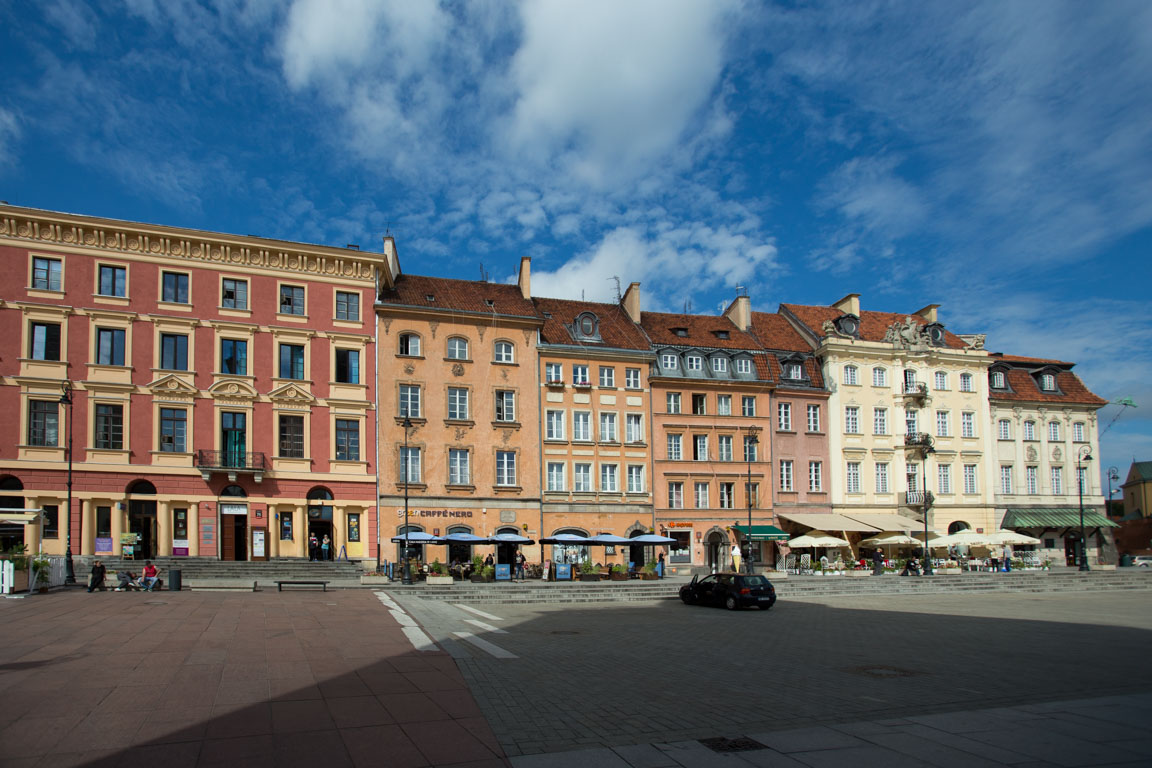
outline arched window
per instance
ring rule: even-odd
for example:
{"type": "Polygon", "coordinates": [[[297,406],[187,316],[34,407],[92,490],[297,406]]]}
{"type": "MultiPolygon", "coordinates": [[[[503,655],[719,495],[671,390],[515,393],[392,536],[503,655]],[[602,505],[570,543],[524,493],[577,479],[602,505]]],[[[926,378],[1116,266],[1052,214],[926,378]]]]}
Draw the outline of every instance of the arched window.
{"type": "Polygon", "coordinates": [[[421,356],[421,340],[419,335],[412,333],[400,333],[399,340],[398,354],[402,356],[410,356],[417,357],[421,356]]]}
{"type": "MultiPolygon", "coordinates": [[[[589,560],[591,547],[586,545],[562,544],[554,544],[553,548],[553,562],[561,563],[577,564],[589,560]]],[[[568,534],[584,537],[589,535],[586,531],[574,528],[558,530],[555,535],[568,534]]]]}
{"type": "Polygon", "coordinates": [[[146,480],[138,480],[129,487],[127,492],[130,494],[153,495],[157,493],[155,486],[150,482],[146,480]]]}
{"type": "Polygon", "coordinates": [[[25,506],[24,496],[9,495],[13,492],[22,492],[24,488],[22,483],[17,477],[9,475],[0,480],[0,508],[5,509],[20,509],[25,506]]]}
{"type": "Polygon", "coordinates": [[[843,383],[846,385],[857,385],[859,380],[858,377],[858,368],[853,365],[845,365],[843,372],[843,383]]]}
{"type": "Polygon", "coordinates": [[[963,521],[955,521],[949,525],[948,530],[949,535],[957,533],[961,531],[968,530],[970,529],[970,525],[963,521]]]}
{"type": "Polygon", "coordinates": [[[322,486],[317,486],[309,491],[306,498],[310,501],[317,500],[333,500],[334,497],[330,490],[322,486]]]}
{"type": "Polygon", "coordinates": [[[498,363],[515,363],[514,346],[511,342],[505,341],[496,341],[494,347],[494,360],[498,363]]]}
{"type": "Polygon", "coordinates": [[[237,485],[230,485],[223,489],[220,494],[221,497],[246,497],[247,495],[246,491],[241,487],[237,485]]]}
{"type": "Polygon", "coordinates": [[[873,367],[873,386],[880,387],[884,387],[888,386],[887,368],[882,367],[873,367]]]}
{"type": "Polygon", "coordinates": [[[465,360],[469,359],[469,344],[468,340],[462,337],[450,337],[447,342],[447,358],[457,360],[465,360]]]}

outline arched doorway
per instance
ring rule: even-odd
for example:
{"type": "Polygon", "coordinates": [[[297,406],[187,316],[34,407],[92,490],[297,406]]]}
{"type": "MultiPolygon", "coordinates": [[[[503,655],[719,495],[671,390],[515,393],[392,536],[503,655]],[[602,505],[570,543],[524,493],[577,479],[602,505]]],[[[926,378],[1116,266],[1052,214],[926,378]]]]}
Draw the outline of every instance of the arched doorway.
{"type": "MultiPolygon", "coordinates": [[[[560,544],[553,544],[552,549],[554,563],[559,564],[565,563],[570,564],[577,564],[587,561],[590,557],[590,547],[586,545],[560,544]]],[[[580,529],[571,528],[557,531],[554,535],[569,534],[587,538],[589,533],[580,529]]]]}
{"type": "Polygon", "coordinates": [[[963,521],[955,521],[949,525],[948,530],[949,535],[957,533],[964,530],[970,530],[970,525],[963,521]]]}
{"type": "MultiPolygon", "coordinates": [[[[412,565],[414,574],[416,567],[425,561],[424,554],[424,545],[417,542],[409,542],[408,556],[415,561],[412,565]]],[[[416,533],[423,533],[423,528],[416,525],[410,525],[406,526],[400,526],[396,534],[397,538],[404,536],[405,532],[416,533]]],[[[404,558],[404,540],[396,541],[396,552],[397,556],[396,561],[402,569],[404,558]]]]}
{"type": "MultiPolygon", "coordinates": [[[[628,562],[630,571],[636,571],[642,568],[646,563],[651,555],[652,550],[651,546],[633,544],[628,546],[628,562]]],[[[644,530],[635,530],[628,534],[630,539],[648,533],[644,530]]]]}
{"type": "Polygon", "coordinates": [[[718,530],[713,530],[706,535],[704,544],[705,554],[705,564],[711,572],[716,572],[724,569],[728,562],[728,541],[726,535],[718,530]]]}
{"type": "MultiPolygon", "coordinates": [[[[0,509],[21,509],[25,507],[25,499],[23,495],[14,495],[23,492],[24,488],[22,483],[17,477],[9,475],[0,479],[0,509]]],[[[14,547],[19,547],[25,545],[25,525],[18,523],[0,523],[0,551],[7,551],[14,547]]]]}
{"type": "Polygon", "coordinates": [[[220,513],[220,526],[221,560],[246,561],[248,557],[248,526],[247,522],[248,506],[244,489],[236,485],[229,485],[221,491],[218,505],[220,513]]]}
{"type": "MultiPolygon", "coordinates": [[[[332,560],[335,556],[335,540],[333,524],[334,509],[332,503],[334,496],[328,488],[321,486],[316,486],[307,493],[308,541],[314,534],[318,543],[322,544],[326,536],[330,544],[327,555],[327,559],[332,560]]],[[[318,547],[315,555],[319,560],[324,558],[323,549],[318,547]]]]}
{"type": "MultiPolygon", "coordinates": [[[[496,545],[496,560],[497,564],[504,564],[515,565],[515,557],[520,545],[513,543],[501,542],[496,545]]],[[[512,526],[501,528],[497,530],[497,534],[504,534],[521,535],[519,530],[512,526]]]]}
{"type": "MultiPolygon", "coordinates": [[[[457,563],[464,564],[470,562],[472,557],[472,545],[460,542],[453,542],[448,544],[448,550],[447,554],[448,564],[457,563]]],[[[452,526],[447,529],[447,534],[461,533],[472,534],[473,532],[468,526],[460,525],[452,526]]]]}
{"type": "Polygon", "coordinates": [[[155,486],[148,480],[137,480],[129,486],[127,493],[129,497],[128,508],[128,532],[135,535],[135,544],[124,544],[123,557],[132,557],[142,560],[157,557],[158,532],[157,525],[157,506],[155,498],[132,498],[138,496],[155,497],[157,493],[155,486]]]}

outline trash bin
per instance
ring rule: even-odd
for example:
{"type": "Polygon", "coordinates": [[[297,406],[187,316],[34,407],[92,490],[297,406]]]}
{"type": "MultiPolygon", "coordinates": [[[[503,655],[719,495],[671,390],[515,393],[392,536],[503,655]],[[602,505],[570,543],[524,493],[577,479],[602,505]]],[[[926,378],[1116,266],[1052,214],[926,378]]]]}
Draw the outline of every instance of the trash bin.
{"type": "Polygon", "coordinates": [[[180,591],[182,588],[182,571],[178,569],[169,569],[169,591],[180,591]]]}
{"type": "Polygon", "coordinates": [[[1120,567],[1133,567],[1133,560],[1131,555],[1126,553],[1121,556],[1120,563],[1120,567]]]}

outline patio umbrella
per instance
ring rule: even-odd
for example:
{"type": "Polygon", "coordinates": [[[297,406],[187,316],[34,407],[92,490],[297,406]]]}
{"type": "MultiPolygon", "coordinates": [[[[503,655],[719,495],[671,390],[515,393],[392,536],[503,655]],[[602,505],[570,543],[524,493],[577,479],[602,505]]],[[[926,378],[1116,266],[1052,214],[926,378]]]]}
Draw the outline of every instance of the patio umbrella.
{"type": "Polygon", "coordinates": [[[517,534],[505,533],[499,533],[490,537],[489,540],[494,543],[521,544],[535,544],[534,540],[517,534]]]}
{"type": "Polygon", "coordinates": [[[976,546],[988,546],[993,543],[990,538],[990,534],[981,533],[968,529],[930,540],[928,544],[932,548],[945,548],[953,545],[976,546]]]}
{"type": "Polygon", "coordinates": [[[645,534],[627,539],[627,543],[637,545],[665,545],[675,543],[675,539],[654,534],[645,534]]]}
{"type": "Polygon", "coordinates": [[[806,534],[789,540],[788,545],[792,548],[829,548],[850,547],[849,542],[818,530],[813,530],[806,534]]]}
{"type": "Polygon", "coordinates": [[[443,543],[443,540],[439,537],[429,533],[420,531],[411,531],[406,535],[403,534],[392,537],[391,541],[395,543],[404,543],[407,537],[407,541],[412,544],[436,544],[443,543]]]}
{"type": "Polygon", "coordinates": [[[590,543],[612,546],[626,545],[632,543],[633,540],[612,534],[598,534],[589,538],[590,543]]]}
{"type": "Polygon", "coordinates": [[[1004,545],[1036,545],[1040,543],[1040,539],[1029,536],[1015,531],[1005,530],[998,530],[989,534],[989,539],[997,544],[1004,545]]]}
{"type": "Polygon", "coordinates": [[[558,534],[551,537],[545,537],[540,540],[541,544],[581,545],[586,545],[595,543],[588,537],[572,534],[558,534]]]}
{"type": "Polygon", "coordinates": [[[491,539],[464,532],[452,532],[441,538],[441,543],[452,543],[473,545],[490,543],[491,539]]]}
{"type": "Polygon", "coordinates": [[[920,545],[922,542],[918,539],[900,532],[885,532],[861,541],[859,545],[871,547],[892,545],[896,546],[911,545],[920,545]]]}

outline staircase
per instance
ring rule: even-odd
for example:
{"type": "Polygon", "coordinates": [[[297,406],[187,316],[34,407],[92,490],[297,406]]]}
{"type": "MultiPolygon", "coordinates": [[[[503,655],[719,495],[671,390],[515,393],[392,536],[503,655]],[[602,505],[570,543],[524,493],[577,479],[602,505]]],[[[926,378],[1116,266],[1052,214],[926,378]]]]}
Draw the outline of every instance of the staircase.
{"type": "MultiPolygon", "coordinates": [[[[171,569],[181,570],[183,589],[210,588],[252,588],[253,581],[264,587],[271,587],[276,580],[325,580],[330,582],[329,588],[359,587],[363,570],[358,563],[345,561],[312,562],[294,558],[274,558],[268,561],[246,562],[220,561],[207,558],[181,558],[160,557],[152,559],[167,587],[171,569]]],[[[114,572],[127,569],[139,575],[145,562],[139,560],[125,560],[118,558],[100,557],[110,575],[105,583],[115,586],[114,572]]],[[[77,583],[86,584],[92,563],[76,560],[75,567],[77,583]]]]}

